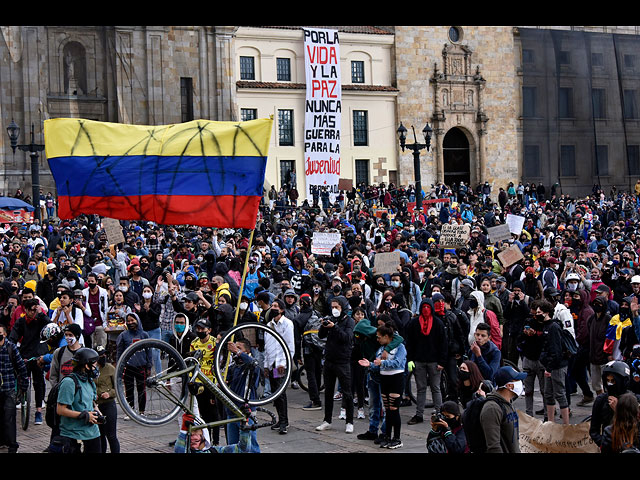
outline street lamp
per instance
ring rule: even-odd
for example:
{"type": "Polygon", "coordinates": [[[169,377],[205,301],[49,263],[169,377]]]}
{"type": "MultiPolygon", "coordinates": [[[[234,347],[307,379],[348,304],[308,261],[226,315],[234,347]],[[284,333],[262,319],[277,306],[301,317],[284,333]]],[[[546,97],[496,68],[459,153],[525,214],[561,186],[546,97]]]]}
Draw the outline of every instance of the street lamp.
{"type": "Polygon", "coordinates": [[[9,136],[11,146],[14,154],[15,154],[16,148],[26,152],[30,152],[31,162],[32,192],[32,203],[34,207],[34,218],[41,222],[40,197],[39,173],[38,152],[39,152],[44,150],[45,146],[40,144],[35,144],[34,139],[34,124],[31,125],[31,144],[18,145],[18,140],[20,132],[20,129],[13,119],[7,128],[7,132],[9,136]]]}
{"type": "Polygon", "coordinates": [[[420,150],[425,149],[429,152],[431,143],[432,129],[427,122],[422,131],[425,140],[424,144],[417,142],[415,128],[412,126],[414,137],[414,144],[406,144],[406,134],[407,130],[401,123],[397,131],[399,137],[400,143],[403,153],[407,149],[413,151],[416,198],[416,209],[420,209],[423,207],[422,198],[422,191],[420,167],[420,150]]]}

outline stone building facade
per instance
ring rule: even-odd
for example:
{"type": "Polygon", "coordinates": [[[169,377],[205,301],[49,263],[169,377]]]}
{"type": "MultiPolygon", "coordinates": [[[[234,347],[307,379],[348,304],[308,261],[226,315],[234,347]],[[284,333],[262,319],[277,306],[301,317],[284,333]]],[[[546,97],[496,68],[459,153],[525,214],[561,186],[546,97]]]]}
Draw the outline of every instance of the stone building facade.
{"type": "MultiPolygon", "coordinates": [[[[256,109],[261,117],[274,114],[274,139],[278,138],[278,107],[298,111],[294,133],[300,139],[303,119],[304,73],[301,27],[169,26],[0,26],[0,119],[4,130],[13,119],[21,128],[20,144],[29,142],[28,133],[34,124],[36,143],[43,143],[43,121],[48,118],[69,116],[112,122],[143,124],[170,124],[200,118],[215,120],[240,120],[245,111],[256,109]],[[260,76],[250,81],[241,80],[239,57],[257,55],[260,76]],[[276,58],[292,59],[292,80],[277,81],[276,58]]],[[[550,184],[566,160],[560,157],[564,144],[548,148],[549,156],[540,155],[538,171],[525,162],[531,160],[527,127],[533,123],[523,110],[523,87],[532,86],[524,74],[520,29],[535,29],[638,37],[638,27],[392,26],[388,27],[324,27],[339,29],[344,40],[341,58],[343,73],[343,130],[347,137],[353,132],[353,110],[369,112],[367,130],[369,145],[363,146],[347,145],[348,168],[344,178],[366,178],[370,182],[414,183],[413,155],[401,152],[395,131],[401,122],[409,130],[408,141],[413,142],[412,125],[419,136],[427,121],[433,130],[430,152],[421,152],[421,176],[424,189],[438,182],[489,182],[495,189],[520,180],[527,171],[533,180],[550,184]],[[364,84],[352,83],[348,71],[353,60],[364,65],[364,84]]],[[[608,182],[622,182],[640,170],[640,139],[635,140],[636,117],[625,114],[625,147],[578,144],[601,153],[609,151],[608,182]],[[638,153],[621,171],[615,161],[626,152],[638,153]]],[[[5,132],[0,137],[0,194],[12,194],[18,188],[30,193],[30,160],[27,152],[12,152],[5,132]]],[[[280,187],[283,165],[302,165],[302,149],[297,146],[279,146],[274,143],[267,170],[268,183],[280,187]]],[[[580,151],[576,146],[576,177],[566,177],[562,187],[583,190],[595,177],[593,167],[583,168],[580,151]]],[[[43,154],[40,158],[41,185],[45,193],[55,188],[43,154]]],[[[613,138],[620,131],[601,130],[599,138],[613,138]]],[[[638,110],[625,93],[624,108],[638,110]]],[[[624,84],[625,91],[636,91],[636,83],[624,84]]],[[[304,191],[302,175],[298,174],[298,191],[304,191]]],[[[543,135],[536,142],[559,142],[543,135]]],[[[623,81],[634,82],[635,69],[623,81]]],[[[599,166],[595,173],[608,180],[599,166]]],[[[563,79],[565,90],[570,76],[563,79]]]]}

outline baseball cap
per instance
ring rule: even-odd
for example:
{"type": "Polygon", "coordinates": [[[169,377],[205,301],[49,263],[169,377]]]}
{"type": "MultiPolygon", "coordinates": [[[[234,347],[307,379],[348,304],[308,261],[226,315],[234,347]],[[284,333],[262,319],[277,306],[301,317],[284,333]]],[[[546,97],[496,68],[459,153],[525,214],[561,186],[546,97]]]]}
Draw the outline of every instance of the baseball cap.
{"type": "Polygon", "coordinates": [[[520,380],[524,380],[527,376],[527,372],[519,372],[510,366],[503,366],[497,370],[493,378],[493,382],[496,388],[502,388],[508,383],[520,380]]]}
{"type": "Polygon", "coordinates": [[[596,289],[597,292],[608,293],[612,292],[611,291],[609,287],[605,284],[600,284],[596,289]]]}
{"type": "Polygon", "coordinates": [[[496,281],[502,283],[506,283],[506,280],[504,276],[498,276],[496,279],[496,281]]]}
{"type": "Polygon", "coordinates": [[[636,283],[640,283],[640,275],[636,275],[632,277],[630,283],[632,284],[636,283]]]}
{"type": "Polygon", "coordinates": [[[207,328],[211,328],[211,322],[206,318],[201,318],[195,323],[194,327],[199,326],[207,328]]]}

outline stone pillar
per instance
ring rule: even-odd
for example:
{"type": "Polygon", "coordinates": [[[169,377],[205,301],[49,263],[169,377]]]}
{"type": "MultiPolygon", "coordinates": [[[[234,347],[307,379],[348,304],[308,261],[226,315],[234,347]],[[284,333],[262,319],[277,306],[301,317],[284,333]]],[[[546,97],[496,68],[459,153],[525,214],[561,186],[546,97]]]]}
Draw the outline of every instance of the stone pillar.
{"type": "Polygon", "coordinates": [[[214,120],[223,121],[233,121],[238,120],[236,87],[235,84],[235,54],[234,41],[235,33],[238,27],[232,26],[215,26],[215,41],[216,57],[215,72],[216,78],[217,118],[214,120]]]}

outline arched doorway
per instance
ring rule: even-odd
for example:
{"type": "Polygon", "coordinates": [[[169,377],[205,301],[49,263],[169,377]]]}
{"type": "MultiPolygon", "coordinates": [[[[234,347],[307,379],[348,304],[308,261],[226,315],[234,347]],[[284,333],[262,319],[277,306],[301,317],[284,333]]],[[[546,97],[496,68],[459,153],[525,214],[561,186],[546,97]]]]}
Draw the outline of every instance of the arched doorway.
{"type": "Polygon", "coordinates": [[[471,179],[470,170],[470,151],[469,142],[465,134],[461,129],[454,127],[449,130],[444,137],[443,142],[444,180],[446,185],[451,186],[455,183],[458,184],[462,181],[468,185],[471,179]]]}

